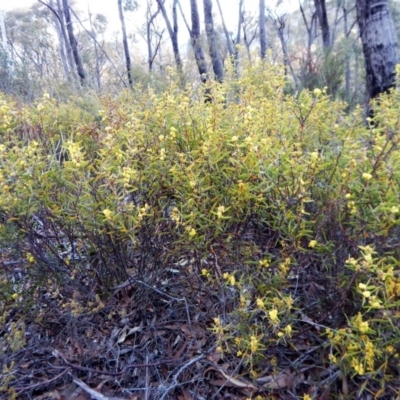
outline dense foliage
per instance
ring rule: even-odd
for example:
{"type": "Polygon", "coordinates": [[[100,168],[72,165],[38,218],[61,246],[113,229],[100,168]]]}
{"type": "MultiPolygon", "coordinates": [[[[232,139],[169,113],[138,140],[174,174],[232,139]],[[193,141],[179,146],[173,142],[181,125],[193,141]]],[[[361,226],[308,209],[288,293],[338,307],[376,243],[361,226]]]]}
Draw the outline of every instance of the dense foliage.
{"type": "Polygon", "coordinates": [[[3,96],[0,106],[0,244],[5,267],[0,284],[2,330],[0,352],[5,380],[0,390],[12,396],[18,369],[9,359],[27,345],[25,331],[31,322],[46,327],[51,309],[75,319],[95,315],[112,322],[125,312],[109,307],[118,286],[129,278],[141,289],[130,293],[147,310],[161,292],[172,298],[185,298],[188,325],[196,320],[210,330],[209,349],[214,349],[212,361],[238,366],[230,370],[227,389],[241,391],[243,398],[267,398],[273,392],[306,398],[342,395],[352,399],[365,393],[392,396],[399,391],[400,221],[400,179],[399,120],[400,92],[384,95],[375,106],[375,119],[364,121],[361,107],[346,116],[346,104],[331,100],[323,88],[292,95],[284,95],[285,78],[281,68],[254,61],[238,79],[227,76],[223,84],[210,84],[212,103],[204,103],[203,88],[181,87],[171,72],[171,86],[161,94],[139,87],[116,98],[73,98],[63,105],[46,95],[29,106],[19,106],[3,96]],[[200,309],[199,296],[209,296],[213,305],[206,310],[200,309]]]}

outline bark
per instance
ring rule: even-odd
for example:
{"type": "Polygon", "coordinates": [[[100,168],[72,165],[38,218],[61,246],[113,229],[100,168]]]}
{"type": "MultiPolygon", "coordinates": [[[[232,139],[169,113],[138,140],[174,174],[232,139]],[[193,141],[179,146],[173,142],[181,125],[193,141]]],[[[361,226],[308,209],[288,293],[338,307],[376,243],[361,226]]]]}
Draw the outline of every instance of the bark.
{"type": "Polygon", "coordinates": [[[266,22],[266,13],[265,0],[259,0],[259,25],[260,47],[260,53],[261,59],[265,59],[267,51],[267,43],[266,22]]]}
{"type": "Polygon", "coordinates": [[[190,37],[198,70],[200,75],[201,81],[204,83],[206,83],[208,79],[207,68],[204,52],[200,42],[200,20],[197,3],[197,0],[190,0],[191,14],[191,19],[192,27],[190,31],[190,37]]]}
{"type": "Polygon", "coordinates": [[[357,19],[359,27],[365,61],[367,88],[367,92],[370,100],[376,97],[380,94],[387,91],[395,85],[395,67],[398,62],[397,41],[396,33],[388,4],[388,0],[357,0],[356,4],[357,12],[357,19]]]}
{"type": "Polygon", "coordinates": [[[216,38],[213,21],[212,10],[212,0],[203,0],[204,12],[205,23],[206,31],[209,47],[210,56],[212,60],[213,70],[217,81],[222,82],[224,77],[224,73],[223,66],[220,54],[217,45],[216,38]]]}
{"type": "Polygon", "coordinates": [[[239,3],[239,12],[238,19],[237,32],[235,42],[235,50],[234,54],[235,66],[235,72],[237,76],[238,74],[239,60],[239,46],[241,42],[241,36],[243,20],[243,6],[244,0],[240,0],[239,3]]]}
{"type": "MultiPolygon", "coordinates": [[[[165,21],[169,35],[171,40],[174,56],[178,71],[182,73],[182,63],[178,43],[178,30],[177,21],[174,16],[174,27],[172,27],[165,8],[164,1],[166,0],[156,0],[165,21]]],[[[173,14],[176,15],[176,6],[177,0],[174,0],[173,5],[173,14]]]]}
{"type": "MultiPolygon", "coordinates": [[[[67,60],[69,67],[69,71],[75,71],[75,67],[73,58],[72,49],[69,42],[67,30],[65,25],[65,21],[63,7],[61,1],[62,0],[57,0],[57,12],[59,17],[59,21],[62,35],[66,52],[67,60]]],[[[74,72],[75,79],[77,79],[76,72],[74,72]]]]}
{"type": "Polygon", "coordinates": [[[131,61],[128,44],[126,29],[125,21],[124,17],[122,4],[122,0],[118,0],[118,3],[119,17],[121,25],[123,41],[123,45],[125,58],[125,61],[129,86],[132,87],[133,83],[132,75],[131,70],[131,61]]]}
{"type": "MultiPolygon", "coordinates": [[[[62,33],[62,29],[60,19],[60,15],[58,14],[54,16],[54,20],[57,36],[59,43],[59,50],[61,62],[63,67],[64,73],[67,79],[70,75],[70,69],[67,58],[66,54],[65,43],[62,33]]],[[[50,0],[49,4],[52,8],[54,12],[55,12],[56,7],[52,0],[50,0]]]]}
{"type": "Polygon", "coordinates": [[[55,18],[55,26],[57,34],[59,41],[59,49],[60,55],[65,73],[69,77],[72,70],[74,78],[77,78],[71,47],[69,42],[65,25],[63,8],[61,4],[61,0],[57,0],[57,5],[54,4],[52,0],[48,4],[41,0],[37,0],[42,4],[47,7],[51,10],[55,18]]]}
{"type": "Polygon", "coordinates": [[[7,42],[7,38],[5,26],[4,21],[3,11],[0,8],[0,21],[2,38],[2,42],[3,48],[9,59],[9,51],[7,42]]]}
{"type": "Polygon", "coordinates": [[[331,46],[331,42],[329,24],[327,14],[326,4],[326,0],[314,0],[314,3],[319,23],[322,35],[323,48],[327,51],[330,50],[331,46]]]}
{"type": "Polygon", "coordinates": [[[86,77],[81,59],[78,48],[78,44],[75,36],[73,30],[73,26],[72,24],[70,11],[69,7],[68,0],[62,0],[63,2],[64,13],[66,24],[69,40],[77,71],[81,84],[84,85],[86,84],[86,77]]]}

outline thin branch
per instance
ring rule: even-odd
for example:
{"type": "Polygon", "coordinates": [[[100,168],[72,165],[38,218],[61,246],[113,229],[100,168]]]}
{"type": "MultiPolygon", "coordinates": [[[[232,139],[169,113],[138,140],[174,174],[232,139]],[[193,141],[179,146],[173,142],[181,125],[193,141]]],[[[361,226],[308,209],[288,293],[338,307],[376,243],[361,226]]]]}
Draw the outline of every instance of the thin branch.
{"type": "Polygon", "coordinates": [[[189,34],[191,33],[191,30],[187,20],[184,14],[179,0],[177,2],[177,3],[180,10],[181,15],[188,30],[189,34]]]}
{"type": "Polygon", "coordinates": [[[71,368],[67,368],[58,375],[48,380],[44,381],[34,384],[24,387],[15,387],[14,389],[19,393],[23,392],[28,390],[35,389],[44,385],[48,386],[50,383],[60,378],[67,373],[70,369],[71,368]]]}
{"type": "Polygon", "coordinates": [[[118,76],[125,87],[129,87],[128,86],[126,82],[119,72],[117,68],[107,53],[101,45],[97,40],[95,36],[89,31],[87,30],[77,15],[72,9],[70,6],[70,10],[77,20],[81,26],[85,31],[94,41],[100,48],[105,56],[112,66],[118,76]]]}

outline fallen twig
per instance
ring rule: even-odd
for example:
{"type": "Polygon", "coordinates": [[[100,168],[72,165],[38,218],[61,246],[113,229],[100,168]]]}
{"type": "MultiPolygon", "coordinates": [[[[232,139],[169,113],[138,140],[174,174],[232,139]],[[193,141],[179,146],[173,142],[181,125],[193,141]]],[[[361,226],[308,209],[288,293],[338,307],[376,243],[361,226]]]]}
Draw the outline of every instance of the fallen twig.
{"type": "Polygon", "coordinates": [[[98,374],[112,376],[120,376],[124,374],[128,369],[135,368],[141,368],[146,367],[157,366],[163,364],[179,363],[182,362],[182,358],[165,360],[162,360],[152,363],[130,364],[124,367],[121,371],[117,372],[111,372],[84,367],[71,363],[67,360],[65,358],[59,351],[55,350],[55,354],[61,357],[65,364],[71,368],[76,370],[98,374]]]}
{"type": "Polygon", "coordinates": [[[22,387],[15,387],[14,389],[19,393],[29,390],[34,389],[41,386],[46,385],[58,379],[67,373],[70,369],[71,368],[65,368],[65,370],[58,375],[48,380],[44,381],[34,384],[21,388],[22,387]]]}

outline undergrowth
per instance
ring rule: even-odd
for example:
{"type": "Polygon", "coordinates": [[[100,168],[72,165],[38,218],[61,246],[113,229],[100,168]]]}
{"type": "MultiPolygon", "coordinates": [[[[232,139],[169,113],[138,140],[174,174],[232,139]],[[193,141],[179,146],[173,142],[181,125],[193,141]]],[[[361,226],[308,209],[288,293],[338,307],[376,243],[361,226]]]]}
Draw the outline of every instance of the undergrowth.
{"type": "MultiPolygon", "coordinates": [[[[204,103],[201,88],[180,88],[177,80],[161,95],[139,87],[116,98],[91,99],[90,107],[81,107],[82,98],[61,105],[46,95],[31,106],[19,106],[2,97],[0,107],[0,237],[3,259],[17,260],[22,266],[19,280],[5,270],[1,282],[2,320],[18,309],[18,319],[1,332],[1,354],[15,352],[25,345],[23,334],[28,320],[45,326],[48,309],[40,306],[41,295],[46,292],[48,305],[76,317],[95,314],[113,320],[106,306],[116,286],[130,278],[146,284],[139,296],[146,305],[154,287],[168,291],[169,284],[187,281],[188,276],[195,276],[199,285],[222,302],[210,312],[207,324],[221,358],[241,367],[235,372],[252,380],[256,386],[248,396],[267,398],[268,393],[277,392],[307,398],[354,398],[368,392],[376,397],[399,395],[399,308],[400,210],[399,91],[384,95],[375,106],[375,118],[364,123],[361,108],[346,116],[346,104],[331,100],[324,90],[302,91],[298,96],[284,95],[284,76],[280,68],[259,62],[246,68],[240,78],[209,86],[214,102],[204,103]],[[174,275],[163,287],[160,280],[168,271],[174,275]]],[[[195,295],[188,286],[183,296],[188,300],[188,314],[196,315],[195,295]]],[[[8,377],[1,390],[13,390],[7,363],[2,366],[8,377]]]]}

